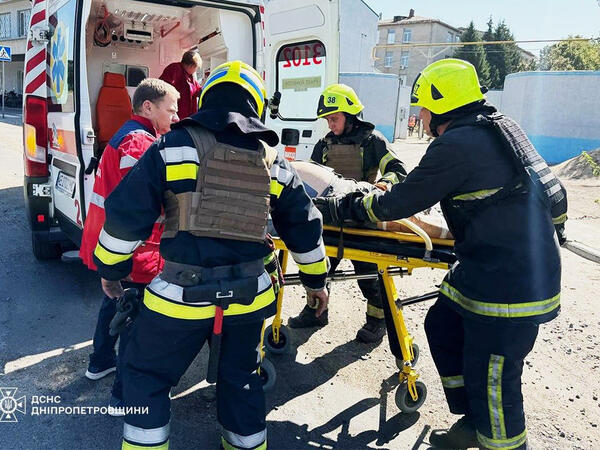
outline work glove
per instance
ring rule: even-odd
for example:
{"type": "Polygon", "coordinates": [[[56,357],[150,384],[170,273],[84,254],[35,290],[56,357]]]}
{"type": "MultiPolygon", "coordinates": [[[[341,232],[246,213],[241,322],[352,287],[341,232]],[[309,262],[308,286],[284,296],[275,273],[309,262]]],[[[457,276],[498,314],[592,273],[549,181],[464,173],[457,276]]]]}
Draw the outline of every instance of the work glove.
{"type": "Polygon", "coordinates": [[[361,207],[360,206],[364,193],[360,192],[353,192],[342,196],[326,197],[316,197],[312,201],[322,214],[324,224],[340,226],[349,223],[363,220],[356,209],[361,207]]]}
{"type": "Polygon", "coordinates": [[[110,323],[110,329],[109,334],[112,336],[116,336],[122,332],[125,328],[131,324],[139,312],[140,308],[139,299],[138,300],[139,293],[137,289],[133,288],[129,288],[124,290],[122,295],[117,300],[115,316],[113,318],[110,323]]]}

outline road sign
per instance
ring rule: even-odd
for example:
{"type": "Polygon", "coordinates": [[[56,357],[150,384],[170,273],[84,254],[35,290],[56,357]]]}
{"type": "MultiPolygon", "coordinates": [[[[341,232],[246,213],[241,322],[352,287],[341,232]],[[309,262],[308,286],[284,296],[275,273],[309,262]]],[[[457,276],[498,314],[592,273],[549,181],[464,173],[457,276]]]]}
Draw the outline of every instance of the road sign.
{"type": "Polygon", "coordinates": [[[11,60],[11,47],[5,46],[0,46],[0,61],[5,62],[10,62],[11,60]]]}

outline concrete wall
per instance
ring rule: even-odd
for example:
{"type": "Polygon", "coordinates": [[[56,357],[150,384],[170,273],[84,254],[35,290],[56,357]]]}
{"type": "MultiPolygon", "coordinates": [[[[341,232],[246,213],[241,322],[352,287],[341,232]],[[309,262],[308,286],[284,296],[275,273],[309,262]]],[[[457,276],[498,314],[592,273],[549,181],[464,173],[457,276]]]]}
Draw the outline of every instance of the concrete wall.
{"type": "Polygon", "coordinates": [[[558,163],[578,155],[585,150],[592,150],[600,147],[600,114],[598,114],[600,79],[600,71],[570,71],[566,72],[524,72],[508,75],[505,80],[501,103],[501,111],[519,122],[541,155],[550,163],[558,163]]]}
{"type": "Polygon", "coordinates": [[[340,48],[340,53],[339,72],[368,72],[373,71],[374,61],[372,55],[372,51],[377,42],[378,31],[377,27],[378,17],[362,0],[343,0],[340,4],[340,38],[339,42],[340,48]]]}
{"type": "Polygon", "coordinates": [[[353,87],[365,107],[363,111],[363,118],[367,121],[375,124],[376,128],[392,143],[395,135],[396,116],[398,103],[398,77],[392,74],[370,73],[339,73],[339,82],[353,87]]]}

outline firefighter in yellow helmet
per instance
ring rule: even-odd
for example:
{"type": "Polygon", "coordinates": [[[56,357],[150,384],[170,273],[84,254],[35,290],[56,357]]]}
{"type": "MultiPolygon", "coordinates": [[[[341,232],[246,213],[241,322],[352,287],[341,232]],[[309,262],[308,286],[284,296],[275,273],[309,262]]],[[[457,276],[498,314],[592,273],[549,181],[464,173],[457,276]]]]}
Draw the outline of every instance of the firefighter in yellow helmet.
{"type": "MultiPolygon", "coordinates": [[[[354,90],[349,86],[342,84],[334,84],[327,87],[320,96],[317,111],[317,117],[325,119],[331,131],[315,145],[310,160],[332,168],[344,177],[376,184],[380,189],[385,190],[405,179],[406,172],[402,163],[394,154],[386,138],[371,123],[361,120],[360,116],[364,107],[354,90]]],[[[384,291],[380,279],[365,279],[357,281],[362,293],[367,300],[366,322],[357,334],[357,340],[364,342],[379,342],[385,334],[385,326],[382,295],[384,291]]],[[[316,305],[309,302],[297,317],[290,318],[288,325],[293,328],[324,326],[328,323],[327,311],[319,317],[315,316],[316,305]]],[[[356,273],[376,272],[377,268],[375,264],[353,261],[356,273]]],[[[334,272],[341,261],[336,258],[331,258],[330,272],[334,272]]]]}
{"type": "MultiPolygon", "coordinates": [[[[277,134],[266,127],[260,119],[265,107],[265,88],[261,77],[252,67],[240,61],[232,61],[215,68],[204,85],[199,112],[178,123],[151,146],[105,202],[106,220],[93,256],[108,296],[120,296],[120,280],[126,278],[132,268],[131,257],[136,247],[149,236],[163,210],[165,214],[160,251],[165,260],[164,270],[146,287],[140,312],[134,321],[124,361],[124,401],[126,412],[122,449],[167,449],[169,440],[170,404],[169,391],[179,380],[209,338],[211,349],[208,375],[216,380],[217,398],[217,417],[222,429],[221,446],[227,450],[244,449],[266,450],[265,400],[259,366],[261,359],[261,338],[264,320],[276,312],[275,296],[271,278],[265,269],[265,258],[270,258],[271,250],[265,239],[269,212],[275,228],[290,250],[299,268],[300,278],[311,297],[325,309],[328,299],[325,283],[327,264],[322,238],[321,218],[289,163],[269,147],[278,144],[277,134]]],[[[199,442],[198,447],[219,447],[216,438],[214,442],[199,442]]]]}
{"type": "Polygon", "coordinates": [[[554,319],[559,314],[561,272],[559,244],[565,242],[566,193],[518,124],[487,103],[473,64],[457,59],[444,59],[427,66],[414,82],[411,104],[422,107],[420,114],[428,134],[435,137],[419,164],[402,183],[382,192],[314,200],[323,213],[326,224],[335,216],[340,220],[369,221],[395,220],[408,217],[439,202],[455,241],[455,250],[458,260],[442,282],[437,302],[430,309],[424,322],[432,357],[439,372],[450,411],[461,416],[448,431],[430,435],[430,443],[436,448],[527,449],[527,439],[521,390],[521,377],[524,359],[532,349],[538,333],[538,325],[554,319]]]}

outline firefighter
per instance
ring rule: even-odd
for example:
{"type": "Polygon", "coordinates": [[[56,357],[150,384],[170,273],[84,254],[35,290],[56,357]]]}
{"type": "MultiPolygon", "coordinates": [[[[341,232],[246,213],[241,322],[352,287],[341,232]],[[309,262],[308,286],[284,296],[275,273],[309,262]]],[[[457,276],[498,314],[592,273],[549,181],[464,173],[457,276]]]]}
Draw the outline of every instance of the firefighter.
{"type": "Polygon", "coordinates": [[[310,295],[323,311],[329,302],[325,286],[327,263],[322,237],[322,220],[290,164],[269,147],[278,144],[277,134],[264,126],[261,118],[265,110],[265,88],[261,77],[252,67],[240,61],[223,63],[211,73],[205,84],[198,113],[176,124],[149,149],[106,202],[106,221],[94,256],[107,295],[114,296],[121,293],[120,280],[130,272],[132,251],[148,236],[163,207],[166,217],[160,247],[165,263],[163,270],[146,288],[142,308],[134,323],[125,357],[124,384],[124,402],[129,411],[125,418],[123,449],[164,449],[168,447],[170,412],[169,389],[176,384],[207,340],[220,338],[217,379],[217,413],[222,429],[222,446],[226,449],[266,449],[265,402],[259,371],[262,330],[265,319],[276,312],[275,296],[270,275],[265,271],[264,260],[272,252],[265,238],[269,210],[275,227],[299,266],[301,280],[310,295]],[[148,414],[135,414],[136,408],[146,407],[148,414]]]}
{"type": "MultiPolygon", "coordinates": [[[[374,129],[374,125],[358,118],[364,107],[354,90],[350,87],[342,84],[334,84],[327,87],[320,96],[317,111],[317,116],[326,120],[331,131],[315,145],[310,160],[330,167],[346,178],[372,183],[384,190],[405,179],[406,172],[402,162],[397,159],[384,136],[374,129]],[[381,176],[377,177],[379,171],[381,176]]],[[[379,279],[358,280],[359,287],[367,302],[366,324],[357,332],[357,340],[368,343],[380,341],[385,333],[384,312],[382,306],[382,285],[379,279]]],[[[328,316],[327,311],[319,317],[315,316],[316,306],[308,303],[298,316],[289,319],[289,327],[298,328],[324,326],[328,324],[328,316]]],[[[377,272],[377,265],[369,263],[352,261],[356,273],[377,272]]],[[[341,259],[330,258],[331,265],[330,271],[334,273],[341,259]]]]}
{"type": "MultiPolygon", "coordinates": [[[[103,152],[96,175],[88,214],[84,226],[80,254],[83,262],[92,270],[97,270],[93,260],[93,255],[105,218],[104,201],[152,143],[162,134],[168,132],[171,124],[178,120],[177,111],[177,100],[179,95],[175,88],[163,81],[156,79],[147,78],[140,83],[133,96],[133,117],[122,126],[112,138],[103,152]]],[[[117,370],[109,403],[111,414],[118,414],[122,402],[121,369],[117,369],[115,350],[117,336],[109,336],[109,324],[116,311],[116,299],[105,295],[99,312],[93,342],[93,350],[85,376],[92,380],[98,380],[117,370]]],[[[123,283],[125,287],[137,288],[141,293],[145,287],[160,271],[163,263],[158,247],[162,225],[156,222],[149,238],[145,240],[144,245],[136,249],[132,258],[133,266],[130,276],[123,283]]],[[[121,335],[119,346],[119,355],[123,355],[127,340],[127,329],[121,335]]]]}
{"type": "Polygon", "coordinates": [[[458,261],[450,270],[442,283],[437,301],[430,309],[425,319],[425,328],[432,356],[438,370],[451,413],[462,415],[448,431],[432,433],[430,443],[437,448],[464,448],[476,446],[489,449],[527,449],[527,439],[521,390],[521,378],[524,359],[532,349],[538,333],[538,326],[555,318],[559,314],[561,269],[559,247],[565,240],[566,192],[532,145],[519,125],[485,102],[485,88],[480,87],[475,68],[468,62],[455,59],[444,59],[427,66],[414,82],[411,103],[422,108],[420,114],[427,134],[435,138],[419,164],[404,181],[385,192],[354,194],[330,200],[316,200],[327,216],[340,214],[343,220],[349,219],[378,221],[405,218],[440,201],[444,214],[455,240],[455,249],[458,261]]]}

